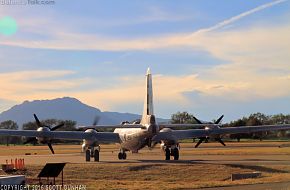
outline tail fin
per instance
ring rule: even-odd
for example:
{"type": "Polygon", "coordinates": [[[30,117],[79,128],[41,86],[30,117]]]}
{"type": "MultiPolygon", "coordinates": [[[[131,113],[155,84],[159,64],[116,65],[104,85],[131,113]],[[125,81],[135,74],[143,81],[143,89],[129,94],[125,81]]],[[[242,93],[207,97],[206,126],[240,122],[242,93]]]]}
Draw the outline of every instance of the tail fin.
{"type": "Polygon", "coordinates": [[[154,115],[153,108],[153,95],[152,82],[152,78],[150,70],[150,68],[147,69],[146,78],[146,94],[144,104],[144,108],[141,123],[144,124],[148,123],[147,118],[148,115],[154,115]]]}

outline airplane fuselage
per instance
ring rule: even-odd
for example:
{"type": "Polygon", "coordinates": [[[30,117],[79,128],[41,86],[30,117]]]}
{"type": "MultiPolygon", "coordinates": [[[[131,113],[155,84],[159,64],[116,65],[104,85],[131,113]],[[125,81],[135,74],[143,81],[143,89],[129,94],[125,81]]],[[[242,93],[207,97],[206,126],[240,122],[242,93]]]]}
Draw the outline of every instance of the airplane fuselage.
{"type": "Polygon", "coordinates": [[[120,144],[122,149],[134,152],[136,152],[142,148],[146,145],[146,139],[150,136],[150,132],[146,129],[134,129],[126,128],[122,129],[118,128],[120,129],[115,129],[115,131],[114,132],[119,134],[120,138],[120,144]]]}
{"type": "MultiPolygon", "coordinates": [[[[126,128],[126,126],[123,127],[125,128],[116,128],[114,131],[114,132],[119,134],[120,140],[121,149],[130,151],[135,152],[136,152],[141,149],[147,145],[149,145],[151,139],[159,130],[158,131],[158,126],[155,122],[155,120],[154,119],[154,123],[144,124],[142,128],[126,128]]],[[[153,117],[155,116],[150,116],[153,117]]]]}

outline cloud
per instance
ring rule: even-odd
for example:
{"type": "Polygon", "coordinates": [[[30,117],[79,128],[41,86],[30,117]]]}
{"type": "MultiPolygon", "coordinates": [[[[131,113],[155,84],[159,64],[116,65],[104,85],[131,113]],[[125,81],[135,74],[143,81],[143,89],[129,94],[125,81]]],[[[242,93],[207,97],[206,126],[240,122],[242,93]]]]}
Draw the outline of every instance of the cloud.
{"type": "Polygon", "coordinates": [[[210,27],[205,29],[202,29],[195,33],[196,34],[204,33],[209,32],[222,28],[235,22],[243,18],[251,15],[258,12],[263,10],[267,8],[269,8],[278,4],[288,1],[289,0],[277,0],[275,1],[261,5],[248,11],[242,13],[238,15],[232,17],[216,24],[216,25],[210,27]]]}
{"type": "MultiPolygon", "coordinates": [[[[236,31],[222,31],[201,36],[198,42],[189,41],[186,43],[199,43],[199,48],[208,52],[217,59],[223,60],[227,63],[217,65],[210,68],[202,69],[191,74],[182,76],[154,75],[154,93],[155,101],[164,104],[174,104],[178,107],[186,107],[190,105],[198,105],[207,100],[215,99],[234,102],[249,102],[261,99],[267,100],[290,96],[290,89],[289,82],[290,70],[289,63],[290,57],[289,53],[290,47],[290,25],[267,28],[252,28],[236,31]],[[200,92],[198,95],[199,98],[193,99],[188,95],[191,92],[200,92]]],[[[4,73],[0,74],[2,94],[2,98],[10,97],[14,101],[20,101],[38,99],[47,99],[65,96],[73,96],[88,104],[99,107],[104,110],[114,110],[114,108],[127,105],[128,103],[142,106],[144,95],[144,79],[142,73],[118,79],[118,84],[114,85],[110,85],[110,88],[92,88],[84,90],[80,88],[94,80],[89,78],[73,79],[67,79],[62,76],[67,76],[74,75],[74,71],[24,71],[26,72],[4,73]]],[[[97,79],[102,82],[102,77],[97,79]]]]}
{"type": "Polygon", "coordinates": [[[91,85],[92,79],[87,77],[79,78],[75,77],[76,72],[69,70],[64,70],[60,71],[52,70],[48,71],[42,70],[37,70],[35,71],[24,71],[16,72],[0,73],[0,87],[1,91],[0,96],[0,103],[2,99],[2,111],[4,106],[6,109],[16,102],[20,103],[27,100],[52,99],[67,96],[75,97],[88,104],[108,110],[115,105],[119,105],[120,102],[126,102],[130,101],[134,102],[143,99],[143,83],[140,86],[142,78],[135,78],[134,82],[128,81],[128,78],[122,78],[118,79],[118,85],[108,88],[104,87],[100,89],[97,89],[92,86],[87,89],[81,88],[86,85],[91,85]],[[140,91],[140,97],[136,95],[140,91]]]}
{"type": "Polygon", "coordinates": [[[0,98],[18,102],[26,100],[30,100],[36,98],[38,99],[42,97],[46,97],[46,94],[57,94],[54,92],[59,92],[59,94],[63,93],[68,90],[74,88],[79,87],[81,84],[86,82],[86,79],[61,79],[61,78],[75,73],[72,71],[23,71],[19,72],[0,73],[0,78],[1,82],[0,87],[1,91],[0,98]]]}
{"type": "MultiPolygon", "coordinates": [[[[198,47],[202,44],[199,43],[201,37],[202,39],[206,33],[219,29],[235,22],[245,17],[276,5],[288,1],[286,0],[279,0],[268,3],[262,5],[220,22],[210,27],[201,29],[193,33],[179,34],[175,34],[164,36],[158,36],[139,39],[112,39],[112,38],[95,34],[83,34],[68,32],[72,29],[62,27],[62,32],[55,29],[60,28],[56,26],[52,27],[48,27],[53,25],[51,21],[35,19],[27,21],[23,21],[22,27],[27,30],[34,33],[37,31],[42,31],[41,35],[47,35],[47,40],[39,39],[28,39],[19,37],[11,39],[0,38],[0,44],[3,45],[30,48],[50,49],[65,50],[97,50],[116,51],[135,50],[139,50],[174,47],[182,46],[185,47],[198,47]],[[35,22],[36,23],[42,22],[41,26],[45,26],[47,30],[38,30],[34,29],[39,25],[32,26],[30,25],[35,22]]],[[[159,18],[168,19],[168,15],[159,9],[157,8],[153,8],[153,18],[159,18]]]]}

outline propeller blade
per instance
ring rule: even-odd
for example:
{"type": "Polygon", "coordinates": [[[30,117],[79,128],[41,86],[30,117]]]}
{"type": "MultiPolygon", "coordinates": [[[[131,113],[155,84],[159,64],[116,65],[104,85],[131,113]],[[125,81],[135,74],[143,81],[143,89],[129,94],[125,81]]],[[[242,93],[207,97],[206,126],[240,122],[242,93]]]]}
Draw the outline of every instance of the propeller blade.
{"type": "Polygon", "coordinates": [[[155,141],[151,139],[148,139],[147,142],[147,147],[148,145],[149,149],[153,149],[158,143],[162,143],[159,141],[155,141]]]}
{"type": "Polygon", "coordinates": [[[224,115],[220,116],[221,117],[217,120],[216,120],[215,124],[219,124],[223,118],[225,116],[224,115]]]}
{"type": "Polygon", "coordinates": [[[48,142],[47,144],[52,153],[53,155],[54,153],[54,152],[51,142],[48,142]]]}
{"type": "Polygon", "coordinates": [[[195,146],[196,149],[205,139],[203,136],[202,138],[200,138],[198,142],[195,146]]]}
{"type": "Polygon", "coordinates": [[[152,140],[150,147],[152,149],[159,143],[161,142],[153,141],[152,140]]]}
{"type": "Polygon", "coordinates": [[[55,131],[55,130],[64,126],[64,123],[62,123],[58,125],[52,128],[51,127],[51,131],[55,131]]]}
{"type": "Polygon", "coordinates": [[[34,137],[30,138],[28,138],[23,144],[33,143],[33,144],[37,142],[37,139],[34,137]]]}
{"type": "Polygon", "coordinates": [[[221,138],[216,138],[215,140],[222,144],[223,146],[227,146],[226,145],[222,140],[221,138]]]}
{"type": "Polygon", "coordinates": [[[41,123],[36,115],[37,114],[33,114],[37,125],[38,127],[42,127],[43,126],[42,123],[41,123]]]}
{"type": "Polygon", "coordinates": [[[204,124],[202,122],[195,117],[193,115],[193,119],[199,124],[204,124]]]}
{"type": "Polygon", "coordinates": [[[100,119],[100,116],[97,115],[94,119],[93,126],[95,126],[99,123],[100,119]]]}

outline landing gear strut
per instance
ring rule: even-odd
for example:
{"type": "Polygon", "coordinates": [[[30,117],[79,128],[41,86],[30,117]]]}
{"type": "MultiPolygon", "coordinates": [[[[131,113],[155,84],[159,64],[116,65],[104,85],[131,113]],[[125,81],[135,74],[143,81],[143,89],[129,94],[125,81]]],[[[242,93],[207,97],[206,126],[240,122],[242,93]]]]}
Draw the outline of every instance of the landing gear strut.
{"type": "Polygon", "coordinates": [[[167,146],[165,149],[165,160],[170,160],[170,150],[167,146]]]}
{"type": "Polygon", "coordinates": [[[124,159],[122,160],[125,160],[127,156],[125,151],[121,150],[120,151],[118,155],[118,159],[120,160],[124,159]]]}
{"type": "Polygon", "coordinates": [[[86,161],[89,162],[90,160],[90,150],[88,148],[85,153],[86,155],[86,161]]]}
{"type": "Polygon", "coordinates": [[[170,160],[170,156],[173,156],[174,160],[179,160],[179,150],[177,146],[175,147],[170,147],[172,148],[166,147],[165,150],[165,160],[170,160]]]}
{"type": "Polygon", "coordinates": [[[176,146],[174,149],[171,149],[171,154],[174,158],[174,160],[179,160],[179,150],[176,146]]]}
{"type": "Polygon", "coordinates": [[[94,160],[95,162],[99,162],[99,150],[97,148],[94,152],[94,160]]]}

